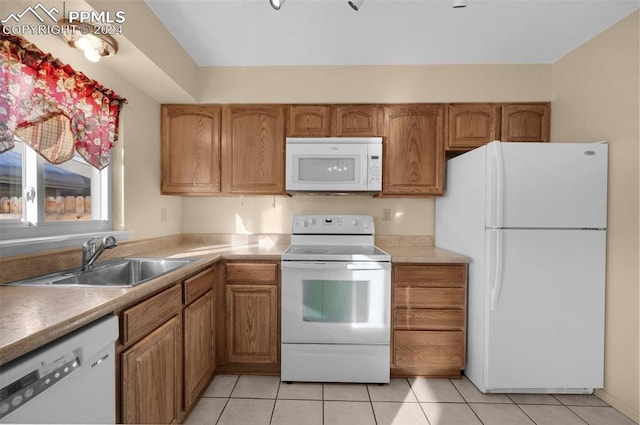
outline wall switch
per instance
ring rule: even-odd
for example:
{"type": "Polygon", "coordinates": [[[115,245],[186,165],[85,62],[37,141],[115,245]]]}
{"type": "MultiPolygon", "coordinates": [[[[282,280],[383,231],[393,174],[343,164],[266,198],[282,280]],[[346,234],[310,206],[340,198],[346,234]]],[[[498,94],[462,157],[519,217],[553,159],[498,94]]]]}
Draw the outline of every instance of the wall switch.
{"type": "Polygon", "coordinates": [[[161,210],[160,218],[161,222],[166,222],[167,220],[167,209],[166,207],[162,207],[161,210]]]}
{"type": "Polygon", "coordinates": [[[382,221],[391,221],[391,209],[389,208],[384,208],[383,210],[382,221]]]}

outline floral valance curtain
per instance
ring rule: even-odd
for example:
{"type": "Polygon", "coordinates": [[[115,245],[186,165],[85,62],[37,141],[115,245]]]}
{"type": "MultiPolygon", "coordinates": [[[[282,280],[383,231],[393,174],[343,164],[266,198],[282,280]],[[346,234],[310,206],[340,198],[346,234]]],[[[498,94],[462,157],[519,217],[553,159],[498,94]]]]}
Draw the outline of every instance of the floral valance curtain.
{"type": "Polygon", "coordinates": [[[0,154],[13,148],[14,135],[20,138],[51,163],[59,164],[72,158],[75,150],[94,167],[101,169],[109,165],[109,153],[118,137],[118,123],[120,110],[126,99],[120,98],[116,93],[40,50],[20,36],[1,35],[0,58],[0,154]]]}

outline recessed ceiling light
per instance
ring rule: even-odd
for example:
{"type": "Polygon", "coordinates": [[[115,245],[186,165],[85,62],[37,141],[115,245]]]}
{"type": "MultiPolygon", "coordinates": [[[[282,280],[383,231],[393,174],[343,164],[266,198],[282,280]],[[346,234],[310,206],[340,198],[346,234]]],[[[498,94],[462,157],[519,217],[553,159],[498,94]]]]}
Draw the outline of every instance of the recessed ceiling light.
{"type": "Polygon", "coordinates": [[[468,0],[453,0],[453,8],[463,8],[467,6],[468,0]]]}

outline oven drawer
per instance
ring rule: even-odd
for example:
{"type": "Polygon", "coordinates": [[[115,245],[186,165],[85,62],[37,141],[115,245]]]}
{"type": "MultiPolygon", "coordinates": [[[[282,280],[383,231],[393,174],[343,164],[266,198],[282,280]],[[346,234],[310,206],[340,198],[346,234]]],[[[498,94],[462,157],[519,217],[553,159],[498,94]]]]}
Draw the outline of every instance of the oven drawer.
{"type": "Polygon", "coordinates": [[[464,310],[432,309],[414,309],[396,308],[394,311],[394,329],[411,330],[464,330],[465,322],[465,315],[464,310]]]}
{"type": "Polygon", "coordinates": [[[242,283],[277,284],[278,276],[278,264],[274,263],[226,263],[226,283],[242,283]]]}
{"type": "Polygon", "coordinates": [[[394,307],[425,308],[454,308],[464,309],[466,298],[464,288],[437,288],[415,287],[396,287],[394,291],[394,307]]]}
{"type": "Polygon", "coordinates": [[[410,369],[414,373],[435,376],[444,376],[459,375],[460,369],[464,367],[464,333],[460,331],[395,331],[394,335],[392,367],[401,370],[405,368],[410,369]]]}

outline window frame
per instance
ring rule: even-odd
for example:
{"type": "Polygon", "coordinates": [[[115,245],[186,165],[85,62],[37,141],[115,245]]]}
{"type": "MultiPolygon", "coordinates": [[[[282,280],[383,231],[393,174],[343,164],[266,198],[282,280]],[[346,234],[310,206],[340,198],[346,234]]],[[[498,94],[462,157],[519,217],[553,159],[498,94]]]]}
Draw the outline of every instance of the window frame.
{"type": "Polygon", "coordinates": [[[126,236],[127,232],[113,230],[113,175],[112,164],[100,170],[90,166],[92,170],[91,182],[92,210],[92,219],[77,221],[45,221],[46,194],[45,187],[44,165],[47,161],[25,143],[18,139],[24,146],[24,153],[22,159],[22,199],[23,217],[19,219],[10,219],[0,220],[0,257],[12,256],[68,246],[72,246],[93,236],[108,235],[115,235],[126,236]],[[33,201],[27,200],[27,193],[31,191],[31,187],[36,193],[33,201]]]}

